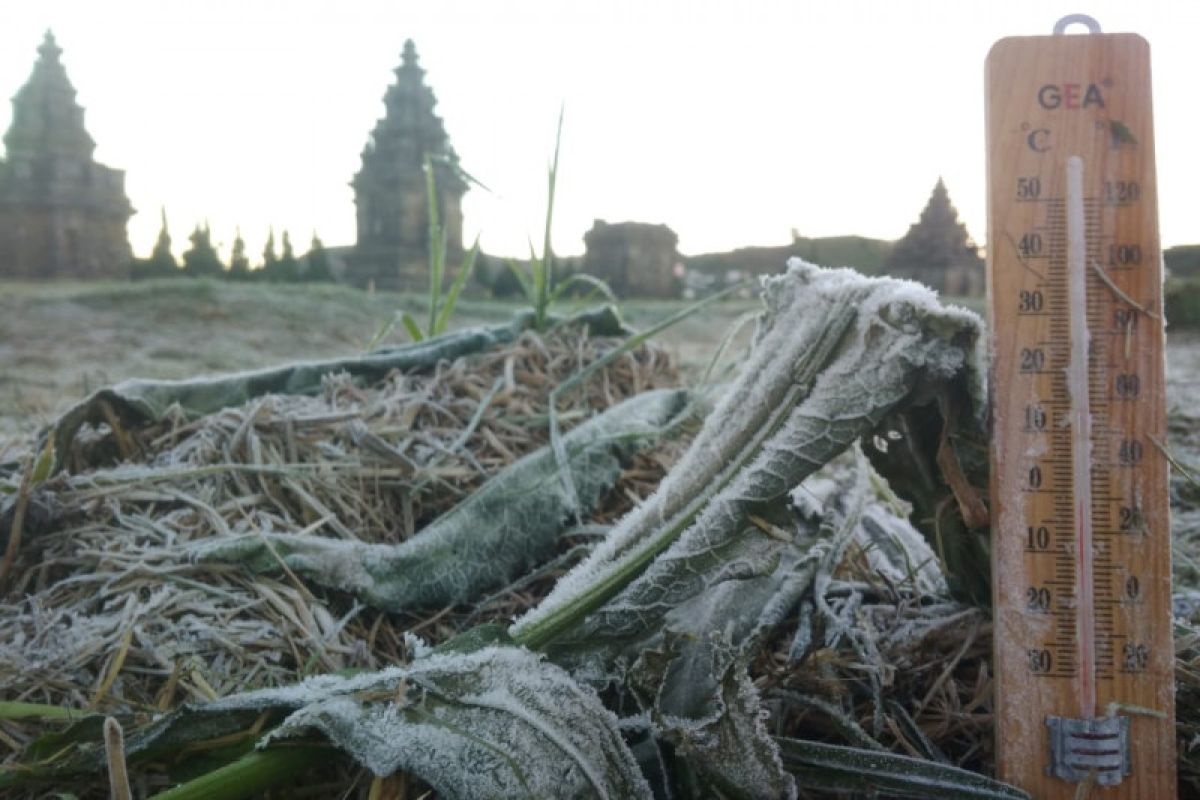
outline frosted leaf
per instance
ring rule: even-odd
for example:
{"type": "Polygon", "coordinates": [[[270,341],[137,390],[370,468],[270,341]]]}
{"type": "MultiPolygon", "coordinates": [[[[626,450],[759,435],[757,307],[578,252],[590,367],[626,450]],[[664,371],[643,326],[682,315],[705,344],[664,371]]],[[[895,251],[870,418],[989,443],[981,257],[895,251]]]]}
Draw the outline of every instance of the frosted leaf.
{"type": "Polygon", "coordinates": [[[680,754],[712,780],[738,786],[735,796],[784,796],[784,784],[772,741],[745,718],[727,719],[734,694],[738,710],[758,705],[741,661],[752,657],[767,636],[803,603],[800,625],[811,624],[814,593],[828,587],[819,578],[833,571],[849,543],[855,542],[868,563],[900,586],[913,579],[923,594],[945,589],[933,555],[920,535],[887,507],[891,500],[861,454],[850,451],[813,475],[792,494],[812,502],[815,513],[795,518],[782,509],[770,533],[763,529],[764,518],[718,539],[693,525],[621,593],[551,645],[550,653],[561,663],[571,665],[575,675],[601,683],[622,672],[619,660],[636,660],[631,679],[641,683],[657,725],[673,741],[683,738],[690,743],[680,754]]]}
{"type": "Polygon", "coordinates": [[[691,526],[697,529],[702,540],[725,541],[745,527],[748,516],[773,506],[799,483],[865,434],[876,429],[888,413],[946,381],[968,372],[974,391],[981,391],[977,378],[981,321],[970,312],[941,306],[931,291],[913,282],[868,278],[849,270],[827,270],[793,259],[786,274],[764,280],[766,310],[760,318],[754,352],[683,458],[646,502],[625,517],[591,556],[561,580],[544,602],[516,622],[510,631],[517,640],[538,643],[562,634],[574,607],[601,605],[691,526]]]}
{"type": "MultiPolygon", "coordinates": [[[[469,800],[487,797],[650,798],[651,792],[620,732],[618,722],[591,689],[580,685],[564,670],[521,648],[488,647],[468,653],[433,653],[404,666],[349,677],[321,675],[295,685],[234,695],[200,706],[185,706],[127,741],[127,756],[136,759],[174,751],[188,743],[245,730],[262,711],[283,711],[287,716],[259,745],[263,748],[280,739],[317,732],[374,774],[382,777],[404,769],[432,785],[442,797],[469,800]]],[[[93,747],[58,772],[98,770],[104,756],[93,747]]]]}
{"type": "Polygon", "coordinates": [[[721,790],[722,796],[771,800],[796,797],[795,781],[784,769],[776,746],[766,728],[758,694],[747,672],[747,662],[721,633],[712,631],[701,637],[668,637],[663,651],[647,651],[632,669],[630,681],[653,698],[651,720],[658,735],[673,744],[677,757],[684,757],[703,780],[721,790]],[[676,647],[692,651],[693,658],[678,658],[676,647]]]}
{"type": "MultiPolygon", "coordinates": [[[[200,560],[238,561],[260,571],[277,571],[280,558],[292,571],[323,586],[355,594],[368,605],[393,611],[471,601],[484,590],[504,585],[552,553],[559,536],[572,517],[572,507],[563,489],[553,452],[545,446],[505,468],[465,500],[409,540],[398,544],[371,544],[312,535],[258,534],[200,542],[195,551],[200,560]]],[[[655,439],[685,408],[689,394],[680,390],[659,390],[634,396],[573,429],[563,437],[573,481],[584,511],[592,509],[619,478],[622,457],[655,439]]]]}

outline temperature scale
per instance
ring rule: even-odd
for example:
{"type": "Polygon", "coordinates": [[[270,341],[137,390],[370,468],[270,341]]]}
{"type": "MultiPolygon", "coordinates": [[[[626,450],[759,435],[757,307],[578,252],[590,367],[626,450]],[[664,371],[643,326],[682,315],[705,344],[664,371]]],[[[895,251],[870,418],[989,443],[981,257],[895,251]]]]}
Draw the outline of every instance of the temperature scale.
{"type": "Polygon", "coordinates": [[[1102,34],[1094,20],[1077,15],[1061,21],[1051,36],[1009,38],[996,42],[986,61],[989,208],[988,287],[992,342],[993,442],[991,478],[998,776],[1042,799],[1176,797],[1167,461],[1158,444],[1165,441],[1163,320],[1148,43],[1135,34],[1102,34]],[[1078,22],[1091,32],[1067,35],[1063,29],[1078,22]]]}

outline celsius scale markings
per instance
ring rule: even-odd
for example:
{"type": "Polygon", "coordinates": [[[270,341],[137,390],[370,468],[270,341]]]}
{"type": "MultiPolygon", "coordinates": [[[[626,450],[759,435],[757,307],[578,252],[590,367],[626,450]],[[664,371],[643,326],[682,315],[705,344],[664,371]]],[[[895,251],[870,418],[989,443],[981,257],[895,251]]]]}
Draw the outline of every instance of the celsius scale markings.
{"type": "Polygon", "coordinates": [[[996,43],[986,62],[989,208],[988,289],[993,353],[992,510],[998,775],[1042,800],[1077,798],[1173,798],[1176,791],[1167,462],[1156,446],[1165,436],[1162,306],[1148,44],[1134,34],[1102,34],[1092,19],[1075,15],[1060,21],[1053,36],[1008,38],[996,43]],[[1070,23],[1086,24],[1090,34],[1063,35],[1070,23]]]}

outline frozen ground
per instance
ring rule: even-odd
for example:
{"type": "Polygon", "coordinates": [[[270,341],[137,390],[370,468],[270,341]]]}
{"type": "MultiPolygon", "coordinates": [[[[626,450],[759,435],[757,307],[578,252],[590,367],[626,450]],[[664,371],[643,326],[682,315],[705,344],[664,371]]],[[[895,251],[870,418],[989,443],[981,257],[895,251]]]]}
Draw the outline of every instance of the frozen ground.
{"type": "MultiPolygon", "coordinates": [[[[345,287],[169,281],[149,283],[67,284],[0,284],[0,460],[14,439],[33,432],[98,387],[132,377],[173,378],[266,366],[289,360],[342,356],[360,352],[400,308],[422,318],[423,296],[382,293],[371,295],[345,287]]],[[[734,323],[758,307],[757,301],[743,300],[713,306],[666,332],[661,338],[689,369],[701,371],[734,323]]],[[[1170,335],[1168,343],[1168,406],[1177,416],[1200,420],[1200,330],[1170,335]]],[[[519,304],[512,302],[464,300],[454,318],[454,325],[494,323],[509,319],[519,304]]],[[[635,301],[622,304],[622,310],[633,324],[642,328],[685,307],[683,301],[635,301]]],[[[405,340],[399,328],[385,340],[390,344],[405,340]]],[[[1184,454],[1192,464],[1200,462],[1199,453],[1184,454]]],[[[746,325],[740,338],[744,341],[753,325],[746,325]]]]}

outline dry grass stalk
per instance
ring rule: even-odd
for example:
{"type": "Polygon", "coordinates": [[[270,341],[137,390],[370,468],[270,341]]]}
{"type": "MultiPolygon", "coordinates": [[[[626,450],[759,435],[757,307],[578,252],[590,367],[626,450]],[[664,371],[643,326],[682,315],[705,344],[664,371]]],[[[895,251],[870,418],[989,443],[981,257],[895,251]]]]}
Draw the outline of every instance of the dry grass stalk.
{"type": "Polygon", "coordinates": [[[123,731],[117,720],[112,717],[107,717],[103,724],[103,731],[106,759],[108,771],[111,800],[132,800],[133,796],[130,786],[125,757],[123,731]]]}
{"type": "MultiPolygon", "coordinates": [[[[190,422],[176,416],[147,428],[121,430],[119,445],[108,428],[83,432],[73,458],[92,466],[44,485],[60,505],[54,528],[27,535],[14,563],[14,581],[0,601],[0,659],[7,699],[110,712],[157,711],[246,689],[295,681],[308,674],[352,668],[377,669],[406,659],[404,631],[436,641],[454,634],[466,623],[518,614],[543,593],[559,572],[551,568],[492,598],[486,609],[439,608],[428,614],[382,615],[335,593],[314,592],[293,576],[256,576],[236,566],[195,563],[179,555],[187,544],[204,538],[262,531],[352,536],[370,542],[399,542],[458,502],[499,469],[546,442],[547,392],[620,343],[573,331],[539,337],[531,333],[493,352],[442,364],[430,375],[393,374],[376,386],[362,387],[340,378],[329,379],[319,397],[272,396],[190,422]],[[136,453],[134,460],[119,461],[121,451],[136,453]]],[[[558,408],[565,427],[645,389],[677,385],[676,366],[660,347],[645,344],[611,364],[558,408]]],[[[601,517],[612,518],[653,487],[671,460],[665,451],[639,457],[601,517]]],[[[24,746],[43,728],[24,720],[2,728],[15,746],[24,746]]],[[[595,538],[585,535],[564,538],[563,554],[595,538]]]]}

